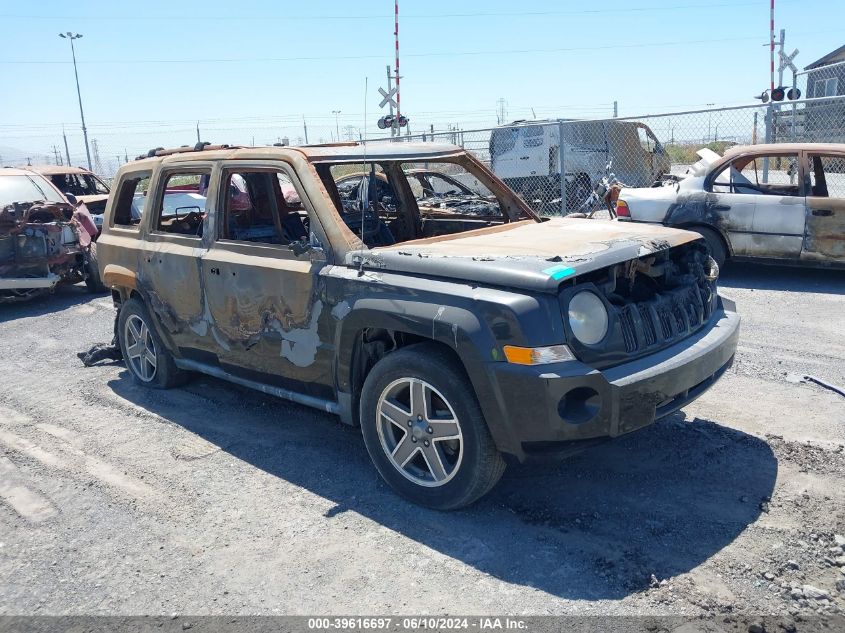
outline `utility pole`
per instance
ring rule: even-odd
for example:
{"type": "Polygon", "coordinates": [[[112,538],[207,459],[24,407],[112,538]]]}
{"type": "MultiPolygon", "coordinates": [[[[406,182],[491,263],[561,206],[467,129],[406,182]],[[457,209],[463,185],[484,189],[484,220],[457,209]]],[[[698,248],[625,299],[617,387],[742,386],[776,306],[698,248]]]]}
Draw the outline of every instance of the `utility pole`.
{"type": "Polygon", "coordinates": [[[613,105],[613,118],[617,118],[618,116],[618,101],[614,100],[613,105]]]}
{"type": "Polygon", "coordinates": [[[102,174],[103,172],[98,149],[98,144],[96,139],[92,139],[92,144],[94,159],[94,166],[97,174],[102,174]]]}
{"type": "Polygon", "coordinates": [[[308,134],[306,121],[304,115],[303,116],[303,121],[304,137],[306,146],[309,143],[308,138],[308,134]]]}
{"type": "Polygon", "coordinates": [[[125,147],[124,154],[124,163],[128,163],[129,161],[128,156],[128,152],[126,148],[125,147]]]}
{"type": "Polygon", "coordinates": [[[62,131],[64,142],[67,164],[69,166],[71,165],[71,161],[68,147],[68,143],[66,133],[63,125],[63,131],[62,131]]]}
{"type": "Polygon", "coordinates": [[[61,38],[70,40],[76,83],[81,119],[83,133],[89,170],[93,171],[88,140],[87,130],[84,117],[84,113],[81,98],[81,93],[79,84],[76,60],[75,55],[75,49],[73,41],[82,37],[82,34],[76,34],[69,32],[58,34],[61,38]]]}
{"type": "Polygon", "coordinates": [[[498,108],[497,111],[497,122],[500,126],[506,122],[507,115],[507,111],[506,109],[507,103],[504,98],[499,98],[497,101],[498,108]]]}
{"type": "MultiPolygon", "coordinates": [[[[392,77],[390,64],[386,66],[387,76],[387,89],[389,95],[392,90],[392,77]]],[[[393,117],[393,102],[389,100],[389,113],[391,120],[395,120],[393,117]]],[[[395,127],[391,125],[391,137],[395,136],[395,127]]]]}
{"type": "Polygon", "coordinates": [[[399,41],[399,7],[398,0],[395,0],[395,51],[395,69],[396,91],[396,116],[393,123],[397,136],[401,135],[401,131],[399,123],[401,115],[400,77],[399,41]]]}
{"type": "Polygon", "coordinates": [[[57,165],[62,165],[61,156],[55,144],[53,146],[53,151],[55,163],[57,165]]]}
{"type": "Polygon", "coordinates": [[[199,121],[197,121],[196,128],[197,143],[200,143],[201,141],[199,123],[199,121]]]}
{"type": "Polygon", "coordinates": [[[336,139],[339,143],[341,139],[340,140],[339,126],[338,115],[342,112],[339,110],[334,110],[331,112],[335,115],[336,125],[336,139]]]}

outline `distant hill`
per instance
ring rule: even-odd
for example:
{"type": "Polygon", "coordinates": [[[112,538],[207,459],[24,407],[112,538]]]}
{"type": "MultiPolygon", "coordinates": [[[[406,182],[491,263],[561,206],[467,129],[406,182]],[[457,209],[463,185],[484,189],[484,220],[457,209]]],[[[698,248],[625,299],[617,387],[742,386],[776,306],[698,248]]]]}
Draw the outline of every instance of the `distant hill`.
{"type": "Polygon", "coordinates": [[[47,162],[51,163],[55,162],[53,156],[39,152],[2,145],[0,145],[0,166],[18,166],[27,164],[27,159],[31,159],[33,164],[43,164],[47,162]]]}

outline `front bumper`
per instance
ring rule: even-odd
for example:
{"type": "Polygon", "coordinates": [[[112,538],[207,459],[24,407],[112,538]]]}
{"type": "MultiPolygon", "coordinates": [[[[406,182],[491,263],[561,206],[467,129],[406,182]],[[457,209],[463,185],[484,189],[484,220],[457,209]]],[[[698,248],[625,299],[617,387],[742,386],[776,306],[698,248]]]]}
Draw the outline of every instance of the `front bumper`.
{"type": "Polygon", "coordinates": [[[60,281],[61,277],[51,273],[44,277],[5,278],[0,277],[0,290],[26,290],[40,288],[52,288],[60,281]]]}
{"type": "Polygon", "coordinates": [[[647,426],[655,420],[678,410],[704,393],[732,364],[738,340],[740,319],[732,301],[720,298],[720,304],[706,327],[699,332],[663,350],[636,360],[599,371],[578,361],[538,366],[522,366],[499,362],[486,365],[495,401],[483,403],[489,426],[499,448],[522,459],[532,452],[545,451],[557,443],[617,436],[647,426]]]}

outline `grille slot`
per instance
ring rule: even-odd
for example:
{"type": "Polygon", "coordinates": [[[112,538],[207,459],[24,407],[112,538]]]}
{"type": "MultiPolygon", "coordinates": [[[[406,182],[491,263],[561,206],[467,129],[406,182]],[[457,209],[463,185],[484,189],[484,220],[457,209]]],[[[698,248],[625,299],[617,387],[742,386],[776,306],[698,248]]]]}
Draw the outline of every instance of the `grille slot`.
{"type": "Polygon", "coordinates": [[[621,310],[620,317],[622,332],[625,345],[627,352],[634,352],[637,348],[637,339],[633,316],[634,307],[632,305],[628,305],[621,310]]]}

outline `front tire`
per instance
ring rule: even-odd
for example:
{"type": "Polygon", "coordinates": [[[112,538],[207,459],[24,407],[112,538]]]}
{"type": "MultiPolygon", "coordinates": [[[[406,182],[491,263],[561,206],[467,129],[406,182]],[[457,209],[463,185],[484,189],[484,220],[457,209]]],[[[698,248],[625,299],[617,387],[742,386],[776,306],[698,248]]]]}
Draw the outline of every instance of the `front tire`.
{"type": "Polygon", "coordinates": [[[700,227],[696,226],[691,229],[703,236],[710,251],[711,257],[715,260],[717,265],[722,268],[727,258],[727,248],[722,238],[715,230],[704,227],[700,227]]]}
{"type": "Polygon", "coordinates": [[[433,344],[418,344],[391,353],[376,364],[365,380],[361,400],[361,422],[364,441],[371,459],[382,477],[394,490],[415,503],[439,510],[448,510],[467,506],[488,492],[503,475],[505,464],[491,437],[472,388],[463,370],[448,353],[433,344]]]}
{"type": "Polygon", "coordinates": [[[131,298],[121,306],[118,317],[117,333],[122,356],[129,372],[135,382],[144,386],[157,389],[166,389],[184,383],[185,373],[176,367],[173,357],[162,342],[155,329],[153,322],[145,305],[137,298],[131,298]]]}

